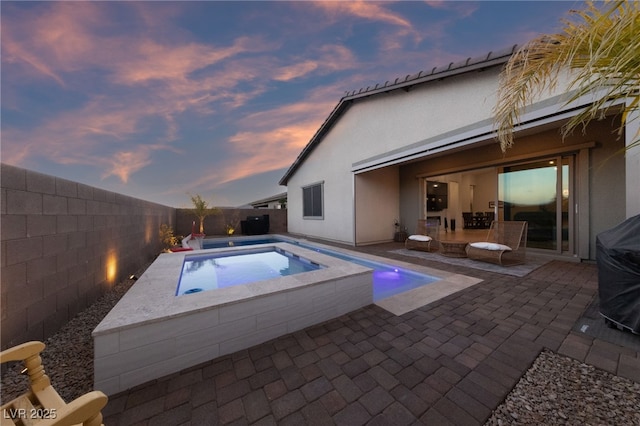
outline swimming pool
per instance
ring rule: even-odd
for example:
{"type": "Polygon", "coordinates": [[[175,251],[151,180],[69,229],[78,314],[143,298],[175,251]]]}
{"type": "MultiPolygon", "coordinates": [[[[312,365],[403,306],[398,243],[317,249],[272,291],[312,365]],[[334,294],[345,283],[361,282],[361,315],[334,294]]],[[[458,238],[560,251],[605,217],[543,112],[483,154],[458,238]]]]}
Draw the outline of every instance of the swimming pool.
{"type": "Polygon", "coordinates": [[[176,296],[217,289],[306,272],[320,269],[322,266],[314,262],[278,248],[272,248],[258,249],[236,253],[209,254],[203,255],[191,255],[185,256],[179,283],[176,292],[176,296]]]}
{"type": "Polygon", "coordinates": [[[202,249],[224,248],[229,247],[241,246],[261,244],[266,244],[279,242],[283,242],[283,240],[272,238],[261,238],[259,239],[253,238],[249,239],[243,239],[211,240],[203,240],[202,245],[203,243],[202,249]]]}
{"type": "Polygon", "coordinates": [[[93,331],[94,347],[94,387],[110,395],[198,364],[343,315],[373,303],[372,270],[368,268],[291,244],[281,242],[251,247],[230,247],[192,252],[163,253],[154,261],[93,331]],[[255,253],[265,249],[270,252],[278,249],[323,266],[307,272],[275,277],[188,295],[176,296],[176,289],[186,258],[213,254],[224,259],[255,253]]]}
{"type": "Polygon", "coordinates": [[[203,242],[203,247],[208,248],[265,244],[277,242],[286,242],[292,244],[343,260],[345,260],[365,267],[373,269],[373,296],[375,302],[440,280],[440,278],[407,270],[393,265],[377,262],[354,256],[341,252],[324,248],[295,240],[290,240],[282,238],[242,238],[222,239],[217,239],[203,242]]]}
{"type": "Polygon", "coordinates": [[[244,241],[245,247],[228,246],[196,252],[182,252],[161,254],[93,331],[94,347],[94,388],[111,395],[189,367],[343,315],[373,303],[395,315],[401,315],[478,283],[479,279],[363,253],[290,238],[278,235],[276,242],[246,248],[255,237],[236,237],[244,241]],[[269,279],[177,297],[176,288],[186,257],[214,253],[245,253],[268,247],[276,247],[326,267],[313,271],[269,279]],[[384,292],[378,293],[379,301],[374,301],[372,281],[374,273],[396,291],[407,283],[398,279],[399,274],[417,276],[418,287],[387,297],[384,292]],[[419,285],[426,282],[425,277],[439,277],[428,285],[419,285]]]}

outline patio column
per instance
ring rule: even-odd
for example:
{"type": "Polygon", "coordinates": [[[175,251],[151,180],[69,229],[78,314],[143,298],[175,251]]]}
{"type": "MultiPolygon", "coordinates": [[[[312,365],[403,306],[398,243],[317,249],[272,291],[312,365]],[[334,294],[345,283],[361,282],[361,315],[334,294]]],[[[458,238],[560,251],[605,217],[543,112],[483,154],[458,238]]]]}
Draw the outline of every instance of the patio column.
{"type": "Polygon", "coordinates": [[[625,138],[625,144],[627,149],[625,153],[626,165],[626,218],[640,214],[640,190],[638,190],[637,183],[640,182],[640,146],[637,142],[635,146],[630,147],[634,140],[638,141],[640,125],[640,112],[636,109],[629,114],[626,121],[625,138]]]}

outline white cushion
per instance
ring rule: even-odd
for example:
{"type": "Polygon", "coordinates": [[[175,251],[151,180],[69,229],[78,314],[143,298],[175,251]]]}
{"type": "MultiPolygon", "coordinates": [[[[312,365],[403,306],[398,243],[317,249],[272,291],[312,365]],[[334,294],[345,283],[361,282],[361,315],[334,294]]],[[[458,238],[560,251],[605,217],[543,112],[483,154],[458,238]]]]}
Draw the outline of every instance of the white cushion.
{"type": "Polygon", "coordinates": [[[432,240],[432,238],[428,236],[422,235],[412,235],[408,237],[409,240],[413,240],[418,241],[427,242],[432,240]]]}
{"type": "Polygon", "coordinates": [[[473,242],[475,243],[470,243],[470,246],[477,248],[489,250],[494,251],[511,251],[512,249],[508,246],[502,244],[487,242],[473,242]]]}

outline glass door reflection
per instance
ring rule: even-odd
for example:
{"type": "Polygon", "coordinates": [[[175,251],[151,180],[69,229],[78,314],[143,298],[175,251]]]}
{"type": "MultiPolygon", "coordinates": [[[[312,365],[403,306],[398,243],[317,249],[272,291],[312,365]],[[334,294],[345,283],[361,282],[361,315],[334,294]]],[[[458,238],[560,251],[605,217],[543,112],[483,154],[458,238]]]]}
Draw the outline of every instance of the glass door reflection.
{"type": "Polygon", "coordinates": [[[501,220],[523,220],[528,222],[527,247],[560,251],[569,251],[569,198],[570,194],[569,169],[570,158],[561,158],[557,157],[539,161],[505,167],[500,170],[498,176],[498,194],[501,220]],[[557,227],[560,220],[561,226],[557,227]],[[560,161],[561,167],[557,167],[560,161]]]}

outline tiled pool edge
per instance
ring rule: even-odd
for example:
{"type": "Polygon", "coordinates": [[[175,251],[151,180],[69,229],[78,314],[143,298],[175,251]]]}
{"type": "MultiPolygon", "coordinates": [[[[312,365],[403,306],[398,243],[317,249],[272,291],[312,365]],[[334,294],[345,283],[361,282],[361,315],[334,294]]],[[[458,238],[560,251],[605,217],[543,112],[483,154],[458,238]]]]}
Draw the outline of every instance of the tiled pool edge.
{"type": "MultiPolygon", "coordinates": [[[[161,255],[97,327],[94,331],[94,387],[110,395],[215,358],[222,355],[228,354],[342,315],[373,303],[370,269],[286,243],[271,244],[326,266],[326,269],[236,287],[178,297],[174,296],[181,263],[190,252],[161,255]]],[[[246,249],[247,247],[210,250],[215,252],[246,249]]]]}

